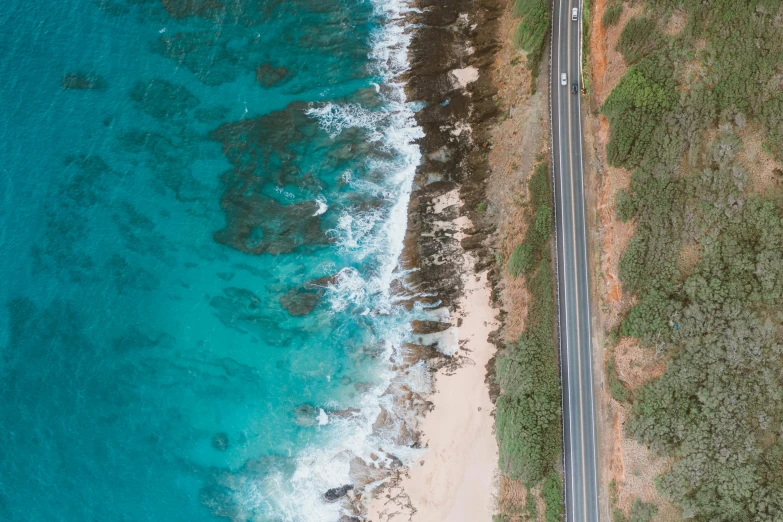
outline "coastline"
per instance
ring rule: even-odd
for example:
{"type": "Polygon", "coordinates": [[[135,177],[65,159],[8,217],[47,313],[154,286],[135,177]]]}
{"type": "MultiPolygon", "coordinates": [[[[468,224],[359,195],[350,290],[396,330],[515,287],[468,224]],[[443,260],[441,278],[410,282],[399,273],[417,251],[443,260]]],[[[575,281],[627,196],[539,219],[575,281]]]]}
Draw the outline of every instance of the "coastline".
{"type": "MultiPolygon", "coordinates": [[[[451,327],[457,330],[458,345],[452,357],[454,364],[442,366],[435,371],[436,391],[427,398],[432,408],[421,421],[419,438],[427,451],[407,468],[401,468],[369,506],[369,520],[381,522],[405,520],[469,522],[492,519],[496,504],[498,450],[494,432],[493,406],[486,381],[486,366],[494,356],[495,347],[489,340],[490,336],[500,325],[491,304],[491,290],[486,271],[474,272],[475,256],[467,251],[463,259],[461,277],[462,293],[450,318],[451,327]]],[[[463,231],[473,226],[467,217],[461,216],[451,222],[456,228],[455,239],[464,239],[463,231]]],[[[458,199],[455,191],[446,195],[458,199]]]]}
{"type": "Polygon", "coordinates": [[[498,270],[489,243],[496,227],[495,217],[486,214],[486,182],[489,177],[490,133],[498,113],[492,68],[497,47],[498,20],[506,7],[500,0],[449,0],[436,7],[426,0],[412,1],[405,21],[411,32],[406,90],[408,101],[425,105],[414,116],[424,135],[418,142],[422,160],[416,171],[408,208],[408,221],[395,290],[401,301],[421,319],[412,322],[413,343],[406,344],[392,361],[398,376],[386,393],[394,396],[392,411],[382,410],[374,426],[404,435],[411,450],[404,463],[370,486],[373,493],[364,496],[367,520],[475,521],[493,518],[499,477],[497,447],[494,431],[494,409],[490,386],[497,333],[501,327],[493,289],[498,270]],[[423,367],[430,376],[429,394],[403,384],[423,367]]]}

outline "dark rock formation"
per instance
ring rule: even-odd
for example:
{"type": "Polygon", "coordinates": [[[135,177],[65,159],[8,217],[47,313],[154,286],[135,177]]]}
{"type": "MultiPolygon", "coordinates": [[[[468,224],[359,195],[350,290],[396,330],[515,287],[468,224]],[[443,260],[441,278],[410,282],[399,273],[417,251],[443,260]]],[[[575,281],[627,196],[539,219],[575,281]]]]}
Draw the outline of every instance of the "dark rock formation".
{"type": "Polygon", "coordinates": [[[281,306],[285,309],[293,316],[304,316],[310,314],[323,296],[327,287],[336,282],[336,276],[332,275],[310,280],[301,286],[293,288],[284,294],[280,299],[281,306]]]}
{"type": "Polygon", "coordinates": [[[435,321],[415,320],[411,322],[412,329],[412,333],[417,334],[427,334],[441,332],[449,329],[452,325],[449,323],[435,321]]]}
{"type": "Polygon", "coordinates": [[[294,288],[285,293],[280,299],[281,306],[285,309],[293,316],[307,316],[314,308],[322,296],[321,292],[308,290],[301,288],[294,288]]]}
{"type": "Polygon", "coordinates": [[[490,267],[494,261],[485,243],[495,226],[475,208],[484,200],[484,182],[489,176],[488,153],[488,132],[497,112],[490,68],[495,53],[499,46],[496,38],[497,20],[504,8],[498,0],[418,0],[413,2],[419,11],[410,15],[410,22],[418,25],[409,50],[411,67],[407,89],[408,99],[427,102],[426,107],[416,113],[416,120],[426,135],[418,142],[422,152],[422,161],[417,171],[408,211],[408,225],[402,262],[404,268],[417,270],[410,275],[408,286],[415,287],[420,294],[432,295],[424,301],[448,306],[453,310],[462,291],[460,268],[462,249],[473,250],[477,255],[479,268],[490,267]],[[453,219],[460,213],[467,215],[475,225],[460,245],[449,231],[436,230],[432,222],[453,219]],[[464,203],[461,209],[447,209],[436,216],[433,211],[433,202],[437,197],[457,188],[464,203]],[[479,71],[478,79],[463,88],[455,86],[451,70],[474,67],[479,71]],[[455,132],[457,128],[469,126],[471,132],[455,132]]]}
{"type": "Polygon", "coordinates": [[[345,496],[348,492],[353,489],[353,485],[348,484],[338,487],[332,488],[326,491],[324,495],[324,499],[328,502],[334,502],[345,496]]]}

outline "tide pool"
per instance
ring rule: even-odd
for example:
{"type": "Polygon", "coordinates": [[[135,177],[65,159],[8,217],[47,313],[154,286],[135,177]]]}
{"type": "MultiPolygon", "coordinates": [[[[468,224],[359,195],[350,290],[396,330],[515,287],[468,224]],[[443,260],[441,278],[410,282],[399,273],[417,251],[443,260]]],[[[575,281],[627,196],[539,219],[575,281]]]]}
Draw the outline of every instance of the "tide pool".
{"type": "Polygon", "coordinates": [[[324,491],[347,482],[350,459],[377,446],[371,428],[390,377],[389,356],[408,334],[408,315],[389,292],[405,229],[407,198],[419,155],[413,140],[419,136],[397,77],[406,67],[405,37],[397,3],[354,0],[246,0],[238,3],[207,0],[12,0],[0,13],[0,170],[0,519],[11,521],[160,521],[241,520],[332,521],[340,518],[339,505],[323,502],[324,491]]]}

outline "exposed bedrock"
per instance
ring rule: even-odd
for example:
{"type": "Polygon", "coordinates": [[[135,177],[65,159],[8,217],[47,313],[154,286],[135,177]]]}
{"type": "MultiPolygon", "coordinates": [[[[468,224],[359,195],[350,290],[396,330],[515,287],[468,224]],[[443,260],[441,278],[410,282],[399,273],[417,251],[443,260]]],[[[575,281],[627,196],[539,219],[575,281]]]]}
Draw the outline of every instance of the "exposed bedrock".
{"type": "Polygon", "coordinates": [[[426,106],[416,113],[416,120],[425,132],[419,143],[423,159],[417,170],[408,211],[408,227],[401,265],[407,269],[418,268],[406,281],[406,291],[411,295],[410,304],[417,300],[430,304],[440,303],[453,310],[462,291],[460,269],[464,250],[475,251],[478,270],[492,267],[494,263],[486,241],[495,226],[478,209],[485,200],[485,182],[488,177],[489,127],[497,114],[495,89],[492,82],[490,66],[497,48],[496,24],[503,8],[497,0],[418,0],[413,3],[420,11],[410,14],[410,22],[418,25],[409,52],[411,66],[407,86],[408,100],[425,102],[426,106]],[[460,244],[453,230],[443,227],[443,222],[453,220],[460,215],[469,217],[473,225],[460,244]],[[457,190],[464,205],[443,206],[444,195],[457,190]]]}

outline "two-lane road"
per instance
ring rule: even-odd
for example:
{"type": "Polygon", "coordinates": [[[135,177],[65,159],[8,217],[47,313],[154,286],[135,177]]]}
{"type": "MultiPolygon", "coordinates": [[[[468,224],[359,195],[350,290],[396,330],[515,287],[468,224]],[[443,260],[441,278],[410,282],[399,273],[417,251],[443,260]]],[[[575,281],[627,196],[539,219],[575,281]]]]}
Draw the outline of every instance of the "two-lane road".
{"type": "Polygon", "coordinates": [[[563,385],[563,401],[566,522],[599,522],[597,469],[592,368],[591,333],[582,155],[582,135],[580,115],[581,82],[580,75],[581,65],[580,29],[582,21],[580,0],[554,0],[552,27],[552,47],[550,75],[550,98],[552,121],[553,170],[555,194],[556,233],[561,370],[563,385]],[[578,8],[578,20],[572,21],[572,8],[578,8]],[[576,94],[572,93],[572,82],[577,82],[580,91],[576,94]],[[566,85],[562,85],[561,73],[567,74],[566,85]]]}

